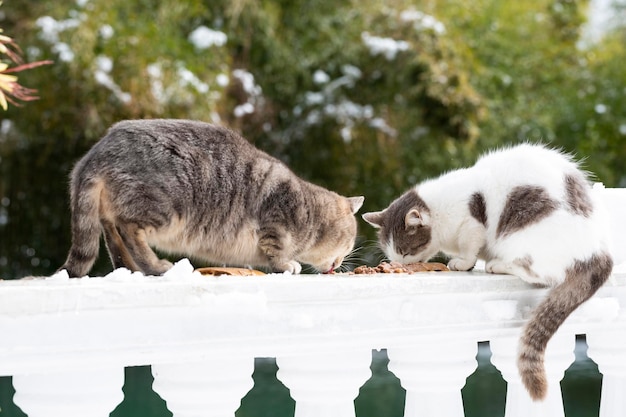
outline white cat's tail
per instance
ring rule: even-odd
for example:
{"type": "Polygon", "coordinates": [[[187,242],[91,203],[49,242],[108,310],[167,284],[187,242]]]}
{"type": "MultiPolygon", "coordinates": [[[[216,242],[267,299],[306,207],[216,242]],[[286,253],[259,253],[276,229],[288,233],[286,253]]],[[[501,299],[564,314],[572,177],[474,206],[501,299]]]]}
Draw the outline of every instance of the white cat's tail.
{"type": "Polygon", "coordinates": [[[550,291],[547,296],[537,307],[522,332],[518,360],[518,368],[523,382],[533,400],[543,400],[547,393],[547,379],[544,366],[545,349],[549,340],[569,315],[580,305],[591,297],[601,287],[611,274],[613,263],[611,256],[606,253],[598,253],[583,261],[576,261],[566,272],[566,279],[550,291]]]}
{"type": "Polygon", "coordinates": [[[77,172],[79,168],[77,167],[72,174],[72,179],[70,184],[72,244],[67,259],[64,264],[59,270],[66,269],[70,277],[81,277],[87,275],[98,255],[99,251],[100,236],[102,231],[100,220],[100,197],[103,189],[101,181],[93,178],[81,179],[77,172]]]}

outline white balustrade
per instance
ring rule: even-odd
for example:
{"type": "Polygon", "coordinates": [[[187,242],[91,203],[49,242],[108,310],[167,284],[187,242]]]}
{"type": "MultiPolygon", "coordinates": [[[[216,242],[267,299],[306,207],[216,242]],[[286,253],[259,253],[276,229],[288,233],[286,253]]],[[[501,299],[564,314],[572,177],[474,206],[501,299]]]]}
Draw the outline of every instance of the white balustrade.
{"type": "Polygon", "coordinates": [[[296,401],[295,417],[355,417],[354,402],[359,393],[359,389],[371,375],[369,367],[372,359],[371,349],[364,348],[348,351],[337,351],[319,354],[299,355],[284,355],[276,358],[279,369],[276,377],[285,384],[290,390],[291,397],[296,401]]]}
{"type": "Polygon", "coordinates": [[[436,336],[425,340],[419,345],[392,348],[388,348],[389,363],[388,367],[400,380],[403,387],[406,391],[405,409],[404,417],[435,417],[439,416],[456,417],[461,417],[465,415],[460,391],[466,383],[466,379],[476,367],[475,359],[477,347],[476,339],[462,336],[457,338],[436,336]]]}
{"type": "Polygon", "coordinates": [[[575,345],[575,335],[566,329],[562,329],[555,334],[549,342],[545,354],[545,366],[548,383],[548,391],[545,400],[535,402],[531,399],[522,383],[517,367],[517,360],[519,340],[519,332],[510,336],[494,338],[490,342],[492,353],[491,361],[501,372],[507,383],[507,397],[505,417],[525,417],[531,415],[535,417],[564,417],[563,403],[560,384],[565,372],[575,359],[574,351],[575,345]]]}
{"type": "Polygon", "coordinates": [[[72,280],[60,276],[44,279],[0,282],[0,375],[12,375],[16,391],[15,402],[28,416],[107,416],[122,399],[123,366],[152,365],[155,389],[176,417],[205,416],[233,416],[252,384],[253,357],[277,357],[278,378],[286,385],[296,403],[296,417],[355,417],[354,400],[370,375],[371,349],[387,348],[390,369],[406,390],[405,416],[464,416],[460,390],[475,367],[477,341],[490,340],[493,362],[508,383],[506,417],[564,415],[559,382],[573,360],[574,334],[587,333],[590,357],[597,362],[604,376],[601,417],[622,416],[626,409],[623,392],[626,387],[626,274],[616,272],[609,283],[569,318],[548,345],[545,362],[549,380],[548,398],[543,402],[533,403],[518,379],[516,360],[519,332],[529,313],[547,292],[528,285],[515,277],[491,275],[479,272],[388,276],[331,276],[201,277],[184,261],[167,277],[148,277],[119,270],[108,277],[72,280]]]}
{"type": "MultiPolygon", "coordinates": [[[[16,404],[30,417],[106,416],[122,401],[123,369],[127,366],[152,365],[155,391],[165,400],[174,417],[205,416],[233,416],[251,386],[254,357],[277,357],[278,375],[296,402],[296,417],[355,417],[354,399],[370,375],[371,349],[387,348],[390,368],[406,390],[405,416],[463,416],[461,388],[476,366],[474,359],[478,341],[490,341],[493,362],[508,383],[506,416],[564,416],[559,382],[574,358],[574,334],[587,334],[588,354],[604,375],[600,417],[624,417],[626,411],[626,272],[619,268],[597,295],[570,316],[548,345],[545,361],[549,382],[548,398],[542,403],[532,402],[520,382],[516,366],[519,333],[529,313],[547,293],[514,277],[473,272],[428,273],[412,275],[336,276],[308,275],[270,275],[263,277],[201,277],[185,259],[162,277],[147,277],[121,269],[101,278],[70,279],[61,274],[46,278],[0,282],[0,376],[13,376],[16,404]]],[[[617,245],[616,259],[626,259],[626,226],[622,206],[609,209],[617,245]]],[[[625,191],[597,189],[603,198],[616,204],[626,202],[625,191]]]]}
{"type": "Polygon", "coordinates": [[[621,416],[626,415],[626,374],[626,325],[621,324],[605,328],[594,329],[587,334],[587,342],[589,346],[588,354],[598,365],[599,369],[603,376],[600,412],[599,417],[621,416]]]}
{"type": "Polygon", "coordinates": [[[30,417],[108,417],[110,413],[123,399],[122,387],[124,382],[124,371],[122,367],[114,369],[99,369],[60,371],[48,374],[13,375],[13,384],[16,391],[14,402],[30,417]]]}
{"type": "Polygon", "coordinates": [[[254,370],[254,358],[246,355],[210,357],[200,361],[179,363],[157,364],[152,364],[152,372],[154,377],[153,390],[166,401],[168,409],[172,412],[174,417],[220,417],[233,416],[240,405],[241,399],[253,386],[252,374],[254,370]]]}

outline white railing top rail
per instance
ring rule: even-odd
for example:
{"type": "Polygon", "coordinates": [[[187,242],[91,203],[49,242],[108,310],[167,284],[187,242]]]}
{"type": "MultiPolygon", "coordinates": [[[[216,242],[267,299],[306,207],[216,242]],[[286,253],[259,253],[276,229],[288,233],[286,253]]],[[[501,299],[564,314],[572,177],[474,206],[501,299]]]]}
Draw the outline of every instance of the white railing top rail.
{"type": "MultiPolygon", "coordinates": [[[[223,352],[238,352],[258,357],[359,347],[378,348],[413,345],[434,336],[456,338],[464,334],[477,340],[487,340],[517,332],[533,307],[545,294],[545,290],[528,285],[516,277],[472,272],[429,273],[409,275],[298,275],[272,275],[257,277],[204,277],[195,272],[185,259],[163,277],[148,277],[120,269],[104,278],[67,279],[62,273],[49,278],[0,282],[0,375],[10,375],[30,369],[40,371],[81,367],[95,360],[103,365],[131,366],[178,361],[223,352]]],[[[565,324],[577,333],[585,333],[587,327],[626,323],[626,274],[616,273],[598,294],[574,313],[565,324]]]]}

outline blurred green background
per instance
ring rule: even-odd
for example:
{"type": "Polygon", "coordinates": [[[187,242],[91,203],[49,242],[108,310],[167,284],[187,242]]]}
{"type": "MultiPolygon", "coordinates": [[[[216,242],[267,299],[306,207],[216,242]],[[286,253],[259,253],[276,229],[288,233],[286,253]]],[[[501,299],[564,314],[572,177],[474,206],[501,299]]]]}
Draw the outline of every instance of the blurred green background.
{"type": "MultiPolygon", "coordinates": [[[[27,62],[51,58],[55,64],[19,73],[20,84],[38,89],[41,99],[0,113],[0,278],[9,279],[32,274],[50,275],[63,263],[70,240],[67,176],[74,162],[115,122],[127,118],[173,117],[198,119],[224,124],[242,132],[252,143],[285,161],[299,176],[347,195],[366,195],[364,211],[381,209],[412,184],[443,171],[471,164],[487,148],[525,141],[541,141],[577,154],[607,187],[626,186],[626,128],[626,14],[623,0],[615,1],[600,14],[585,0],[532,0],[521,2],[490,0],[411,1],[405,0],[84,0],[56,2],[6,1],[0,8],[0,27],[21,45],[27,62]]],[[[362,261],[373,259],[375,231],[361,222],[362,261]]],[[[111,268],[105,255],[92,274],[107,273],[111,268]]]]}

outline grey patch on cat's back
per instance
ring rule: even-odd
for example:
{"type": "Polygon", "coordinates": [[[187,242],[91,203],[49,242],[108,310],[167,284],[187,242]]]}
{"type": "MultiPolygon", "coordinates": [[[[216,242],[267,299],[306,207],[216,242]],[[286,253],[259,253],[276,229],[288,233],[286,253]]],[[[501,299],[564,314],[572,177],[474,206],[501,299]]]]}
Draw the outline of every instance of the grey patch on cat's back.
{"type": "Polygon", "coordinates": [[[486,227],[487,225],[486,203],[483,194],[479,192],[475,192],[477,193],[472,194],[469,204],[470,213],[475,219],[486,227]]]}
{"type": "Polygon", "coordinates": [[[565,176],[565,185],[567,206],[570,212],[581,216],[588,217],[593,213],[593,204],[589,195],[588,188],[583,180],[577,176],[569,174],[565,176]]]}
{"type": "Polygon", "coordinates": [[[508,195],[497,226],[496,235],[497,238],[506,236],[523,229],[532,224],[537,223],[548,216],[559,207],[559,203],[551,198],[547,191],[543,187],[527,185],[528,186],[516,186],[508,195]]]}

